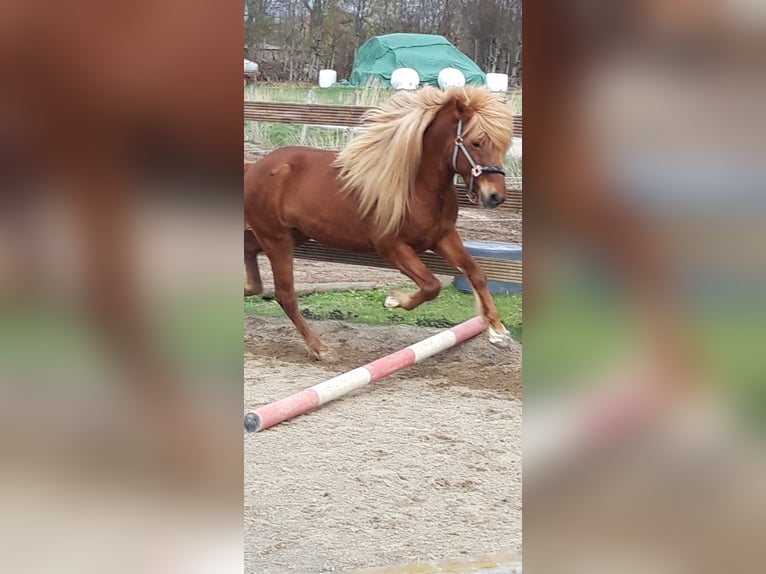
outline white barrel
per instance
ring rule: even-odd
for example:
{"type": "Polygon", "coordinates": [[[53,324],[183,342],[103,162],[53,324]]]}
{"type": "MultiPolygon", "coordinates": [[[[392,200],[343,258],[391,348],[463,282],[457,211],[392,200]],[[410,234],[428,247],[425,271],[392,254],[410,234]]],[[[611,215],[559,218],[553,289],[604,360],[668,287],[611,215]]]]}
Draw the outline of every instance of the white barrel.
{"type": "Polygon", "coordinates": [[[325,69],[319,71],[319,87],[324,88],[330,87],[337,82],[337,73],[335,70],[325,69]]]}
{"type": "Polygon", "coordinates": [[[437,81],[440,88],[445,89],[455,87],[461,87],[465,85],[465,75],[459,70],[452,67],[448,67],[441,70],[438,75],[437,81]]]}
{"type": "Polygon", "coordinates": [[[414,90],[418,87],[420,80],[418,73],[412,68],[397,68],[392,72],[390,81],[393,88],[398,90],[402,89],[409,90],[414,90]]]}
{"type": "Polygon", "coordinates": [[[254,73],[258,72],[259,68],[258,64],[247,59],[244,59],[244,73],[254,73]]]}
{"type": "Polygon", "coordinates": [[[486,84],[489,90],[495,92],[507,91],[508,89],[509,79],[507,74],[495,73],[486,73],[486,84]]]}

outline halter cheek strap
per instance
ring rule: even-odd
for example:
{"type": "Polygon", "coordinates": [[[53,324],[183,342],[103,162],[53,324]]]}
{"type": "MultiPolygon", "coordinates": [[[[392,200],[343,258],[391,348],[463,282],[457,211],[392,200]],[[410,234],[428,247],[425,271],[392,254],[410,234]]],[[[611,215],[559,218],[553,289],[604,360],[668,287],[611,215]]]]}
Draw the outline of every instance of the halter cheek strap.
{"type": "Polygon", "coordinates": [[[505,175],[505,171],[500,166],[483,166],[476,163],[465,146],[462,133],[462,119],[458,121],[456,138],[453,150],[452,163],[453,170],[457,172],[456,162],[459,149],[468,161],[471,167],[470,178],[469,178],[467,194],[468,198],[471,203],[477,203],[478,198],[473,191],[474,179],[486,173],[497,173],[505,175]]]}

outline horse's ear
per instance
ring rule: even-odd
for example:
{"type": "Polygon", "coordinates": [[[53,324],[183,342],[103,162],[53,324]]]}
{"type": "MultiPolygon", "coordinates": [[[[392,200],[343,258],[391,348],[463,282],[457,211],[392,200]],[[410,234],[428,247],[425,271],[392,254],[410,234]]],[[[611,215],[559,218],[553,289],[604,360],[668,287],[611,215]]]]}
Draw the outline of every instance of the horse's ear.
{"type": "Polygon", "coordinates": [[[456,118],[460,119],[464,117],[467,111],[467,107],[465,103],[457,96],[454,101],[455,103],[455,112],[456,118]]]}
{"type": "Polygon", "coordinates": [[[455,114],[455,118],[466,122],[470,119],[473,114],[473,111],[468,102],[459,96],[454,98],[455,114]]]}

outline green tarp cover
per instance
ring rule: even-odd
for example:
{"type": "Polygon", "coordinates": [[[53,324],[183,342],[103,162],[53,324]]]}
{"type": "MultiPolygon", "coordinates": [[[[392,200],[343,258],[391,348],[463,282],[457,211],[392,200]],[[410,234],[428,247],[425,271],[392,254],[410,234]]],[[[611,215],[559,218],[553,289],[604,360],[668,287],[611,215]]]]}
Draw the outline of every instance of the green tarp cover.
{"type": "Polygon", "coordinates": [[[421,84],[428,84],[438,86],[437,80],[439,72],[446,67],[456,68],[464,74],[467,84],[484,85],[486,76],[475,63],[442,36],[436,35],[395,33],[371,38],[360,47],[356,56],[350,83],[361,87],[372,80],[389,87],[392,70],[404,67],[412,68],[418,72],[421,84]]]}

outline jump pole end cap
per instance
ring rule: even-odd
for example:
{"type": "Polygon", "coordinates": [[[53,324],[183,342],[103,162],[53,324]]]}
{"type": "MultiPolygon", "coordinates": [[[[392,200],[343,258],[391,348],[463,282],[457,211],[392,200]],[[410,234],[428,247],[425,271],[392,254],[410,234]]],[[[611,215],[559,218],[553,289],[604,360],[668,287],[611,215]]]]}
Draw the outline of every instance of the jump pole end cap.
{"type": "Polygon", "coordinates": [[[261,423],[259,415],[253,412],[250,412],[245,415],[244,420],[244,428],[249,432],[256,432],[259,430],[261,423]]]}

